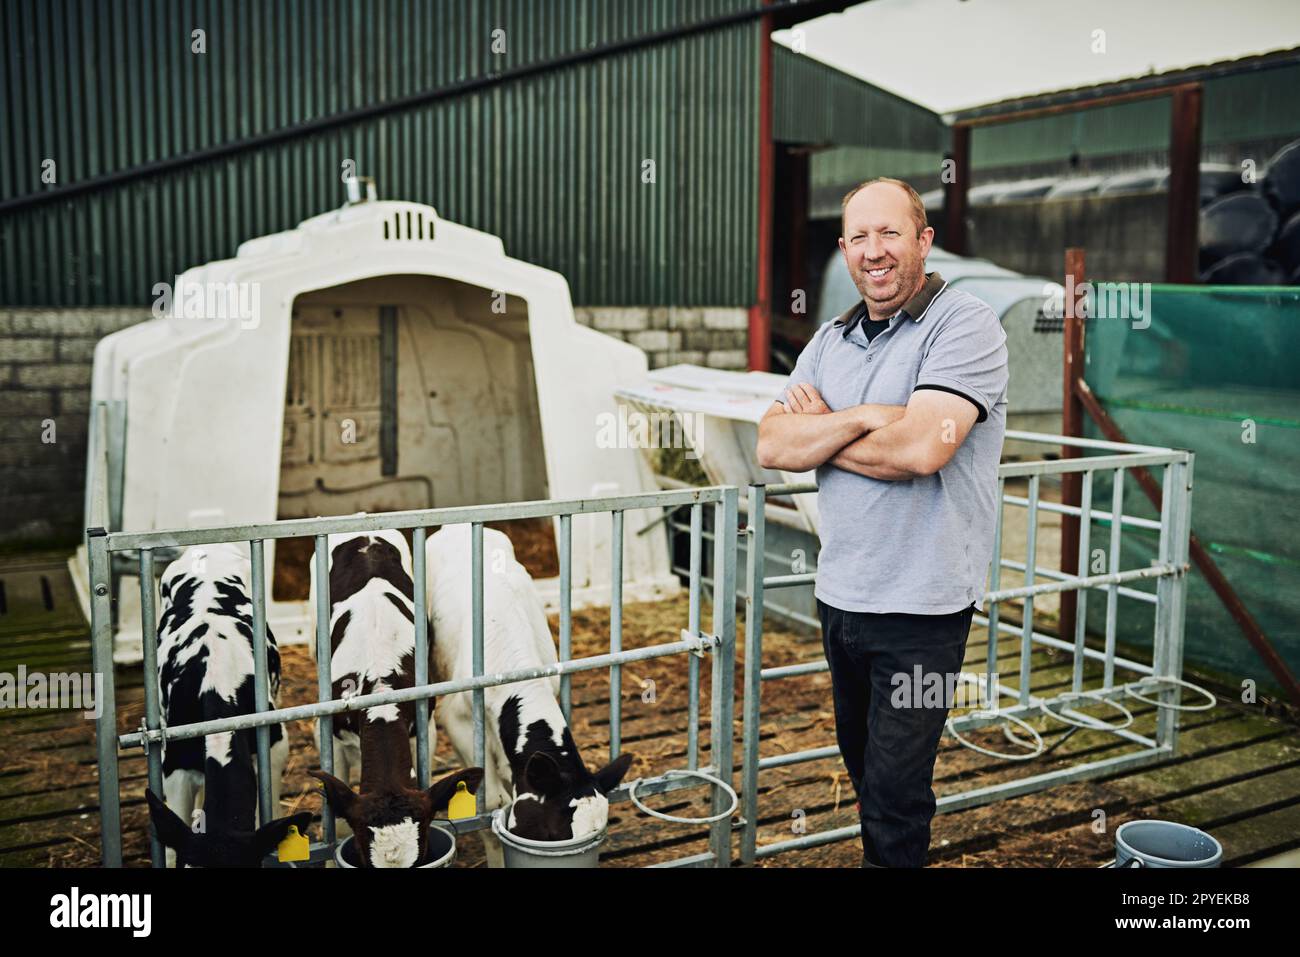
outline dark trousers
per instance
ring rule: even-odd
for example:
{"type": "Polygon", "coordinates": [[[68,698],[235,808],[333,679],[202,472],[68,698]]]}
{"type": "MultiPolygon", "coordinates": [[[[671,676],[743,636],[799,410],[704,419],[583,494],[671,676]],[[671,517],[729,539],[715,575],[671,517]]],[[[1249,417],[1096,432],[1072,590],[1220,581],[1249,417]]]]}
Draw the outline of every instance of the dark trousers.
{"type": "Polygon", "coordinates": [[[952,614],[861,613],[837,609],[818,601],[823,643],[831,673],[838,744],[859,801],[865,866],[924,867],[936,803],[931,784],[938,745],[952,701],[948,676],[960,673],[974,606],[952,614]]]}

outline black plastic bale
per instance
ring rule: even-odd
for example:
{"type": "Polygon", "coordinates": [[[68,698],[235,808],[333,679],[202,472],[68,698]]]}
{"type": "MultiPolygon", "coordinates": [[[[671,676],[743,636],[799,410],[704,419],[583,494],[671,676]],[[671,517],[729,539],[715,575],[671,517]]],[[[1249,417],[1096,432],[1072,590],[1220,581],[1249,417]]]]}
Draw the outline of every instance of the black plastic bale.
{"type": "Polygon", "coordinates": [[[1254,253],[1232,253],[1201,274],[1202,283],[1216,285],[1283,285],[1286,280],[1286,273],[1276,262],[1254,253]]]}
{"type": "Polygon", "coordinates": [[[1252,192],[1240,192],[1224,196],[1212,202],[1201,211],[1199,228],[1200,242],[1200,260],[1202,269],[1208,269],[1236,253],[1263,253],[1272,243],[1278,222],[1278,215],[1261,196],[1252,192]]]}
{"type": "Polygon", "coordinates": [[[1269,161],[1261,184],[1264,195],[1283,220],[1300,210],[1300,140],[1296,140],[1279,150],[1269,161]]]}

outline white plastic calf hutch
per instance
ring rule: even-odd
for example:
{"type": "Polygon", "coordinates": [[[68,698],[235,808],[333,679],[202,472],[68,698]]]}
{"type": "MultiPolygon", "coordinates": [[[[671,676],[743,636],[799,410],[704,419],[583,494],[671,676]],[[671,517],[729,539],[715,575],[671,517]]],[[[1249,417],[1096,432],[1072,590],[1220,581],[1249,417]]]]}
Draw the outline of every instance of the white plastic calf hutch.
{"type": "MultiPolygon", "coordinates": [[[[244,242],[233,259],[213,262],[178,276],[171,313],[105,337],[95,351],[91,401],[106,411],[109,530],[146,531],[385,511],[658,491],[654,477],[638,450],[599,442],[602,413],[616,414],[615,388],[646,377],[644,352],[576,323],[564,276],[506,256],[500,238],[440,219],[433,208],[416,203],[364,200],[307,220],[292,230],[244,242]]],[[[625,515],[624,571],[626,600],[652,600],[678,592],[663,534],[637,534],[661,516],[658,509],[625,515]]],[[[609,603],[611,524],[606,516],[574,516],[572,529],[573,606],[609,603]]],[[[115,660],[139,659],[139,587],[126,562],[119,582],[115,660]]],[[[279,641],[305,640],[305,601],[273,601],[267,618],[279,641]]],[[[72,559],[73,575],[88,615],[85,548],[72,559]]],[[[87,525],[91,524],[97,452],[89,453],[87,525]]],[[[559,582],[539,581],[544,599],[553,606],[559,582]]]]}

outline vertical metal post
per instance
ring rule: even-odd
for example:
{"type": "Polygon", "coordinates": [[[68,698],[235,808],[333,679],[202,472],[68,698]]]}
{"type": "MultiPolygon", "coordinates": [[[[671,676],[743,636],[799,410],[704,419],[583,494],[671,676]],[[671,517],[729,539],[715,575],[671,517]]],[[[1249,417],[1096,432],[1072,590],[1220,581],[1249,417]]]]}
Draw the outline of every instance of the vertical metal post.
{"type": "MultiPolygon", "coordinates": [[[[622,651],[623,540],[623,512],[615,509],[612,513],[611,554],[610,650],[611,655],[622,651]]],[[[610,761],[614,760],[619,754],[621,741],[621,664],[615,663],[610,666],[609,682],[610,761]]]]}
{"type": "MultiPolygon", "coordinates": [[[[733,736],[735,629],[735,592],[738,498],[738,487],[723,488],[723,501],[715,505],[713,632],[721,642],[714,649],[711,662],[711,760],[717,777],[730,783],[733,775],[733,736]]],[[[731,862],[731,819],[724,818],[710,825],[710,849],[714,856],[715,867],[729,867],[731,862]]],[[[730,801],[721,788],[713,787],[712,814],[720,814],[730,801]]]]}
{"type": "MultiPolygon", "coordinates": [[[[1019,703],[1023,706],[1028,706],[1030,695],[1033,612],[1034,599],[1032,594],[1024,598],[1019,681],[1019,703]]],[[[1028,586],[1035,584],[1037,523],[1038,517],[1039,483],[1040,475],[1034,474],[1029,478],[1028,499],[1027,552],[1024,584],[1028,586]]]]}
{"type": "MultiPolygon", "coordinates": [[[[1121,571],[1122,526],[1125,469],[1117,468],[1114,473],[1111,510],[1111,523],[1107,574],[1113,574],[1121,571]]],[[[1118,584],[1110,584],[1107,589],[1107,604],[1105,630],[1103,688],[1108,689],[1113,686],[1118,604],[1118,584]]]]}
{"type": "MultiPolygon", "coordinates": [[[[701,613],[702,517],[703,508],[699,501],[691,505],[690,534],[690,552],[688,628],[692,635],[700,635],[701,613]]],[[[688,654],[688,725],[687,764],[690,769],[698,769],[699,713],[699,656],[688,654]]]]}
{"type": "MultiPolygon", "coordinates": [[[[140,549],[139,578],[141,605],[141,629],[146,728],[156,731],[160,726],[160,694],[157,661],[157,619],[154,597],[154,557],[151,548],[140,549]]],[[[146,750],[148,787],[159,797],[163,796],[161,743],[150,743],[146,750]]],[[[152,867],[159,868],[165,867],[165,850],[151,828],[150,833],[150,852],[152,867]]]]}
{"type": "MultiPolygon", "coordinates": [[[[472,631],[472,673],[476,678],[484,674],[483,634],[484,630],[483,609],[484,580],[483,575],[483,523],[473,522],[471,528],[471,609],[472,631]]],[[[472,704],[475,766],[486,769],[485,750],[485,690],[480,687],[472,691],[472,704]]]]}
{"type": "MultiPolygon", "coordinates": [[[[316,578],[316,659],[318,675],[318,702],[333,699],[332,685],[331,605],[328,568],[328,535],[320,534],[314,538],[314,558],[316,578]]],[[[335,774],[332,726],[332,716],[322,715],[317,720],[319,743],[319,755],[322,771],[331,775],[335,774]]],[[[332,845],[336,837],[335,818],[327,800],[322,802],[322,828],[324,843],[332,845]]]]}
{"type": "MultiPolygon", "coordinates": [[[[1167,594],[1169,601],[1167,628],[1166,674],[1181,678],[1183,663],[1183,648],[1188,575],[1185,569],[1189,562],[1192,479],[1194,455],[1187,451],[1187,462],[1175,465],[1170,478],[1173,486],[1171,502],[1175,521],[1171,530],[1170,561],[1180,569],[1173,578],[1161,578],[1162,582],[1168,581],[1167,594]]],[[[1161,708],[1157,721],[1157,742],[1168,745],[1176,754],[1178,731],[1178,712],[1161,708]]],[[[1180,695],[1178,686],[1172,686],[1170,702],[1178,702],[1180,695]]]]}
{"type": "MultiPolygon", "coordinates": [[[[257,713],[269,709],[269,684],[267,660],[267,645],[264,544],[263,540],[250,540],[251,573],[250,592],[252,607],[254,678],[254,704],[257,713]]],[[[270,745],[270,725],[260,725],[255,729],[258,793],[259,825],[265,825],[274,819],[276,810],[272,805],[272,787],[269,749],[270,745]]]]}
{"type": "MultiPolygon", "coordinates": [[[[1074,571],[1078,577],[1085,577],[1089,574],[1088,557],[1090,545],[1092,488],[1093,471],[1083,472],[1080,499],[1080,513],[1078,527],[1078,556],[1074,571]]],[[[1072,689],[1075,693],[1082,691],[1085,649],[1086,616],[1088,589],[1080,589],[1075,593],[1074,650],[1074,661],[1072,689]]],[[[1060,637],[1065,637],[1063,632],[1060,637]]]]}
{"type": "MultiPolygon", "coordinates": [[[[986,657],[986,699],[989,708],[995,710],[1000,707],[998,672],[998,641],[1000,610],[1000,603],[992,600],[989,604],[988,615],[988,639],[986,657]]],[[[1000,586],[1004,513],[1005,479],[999,476],[997,486],[997,508],[989,587],[990,591],[997,592],[1000,586]]]]}
{"type": "MultiPolygon", "coordinates": [[[[1156,677],[1179,677],[1170,671],[1168,659],[1170,631],[1169,626],[1172,580],[1171,576],[1163,576],[1157,580],[1157,599],[1154,618],[1152,673],[1156,677]]],[[[1165,465],[1161,479],[1161,502],[1159,514],[1160,526],[1158,552],[1158,562],[1172,563],[1173,541],[1176,532],[1177,519],[1173,505],[1174,465],[1165,465]]],[[[1177,686],[1169,686],[1162,689],[1159,695],[1161,702],[1176,703],[1181,693],[1177,686]]],[[[1167,732],[1168,725],[1157,717],[1157,743],[1163,747],[1169,743],[1165,737],[1161,737],[1161,732],[1167,732]]],[[[1160,708],[1159,713],[1170,709],[1160,708]]]]}
{"type": "Polygon", "coordinates": [[[87,530],[91,608],[92,669],[100,678],[99,717],[96,724],[96,749],[98,768],[98,796],[100,809],[102,856],[104,867],[122,867],[120,802],[118,769],[115,676],[113,668],[113,635],[110,583],[110,564],[105,531],[102,527],[87,530]]]}
{"type": "MultiPolygon", "coordinates": [[[[560,610],[559,661],[569,661],[572,654],[572,595],[571,561],[572,549],[572,515],[564,514],[560,516],[559,558],[560,570],[560,610]]],[[[571,724],[571,675],[563,674],[560,678],[560,690],[561,708],[566,724],[571,724]]]]}
{"type": "MultiPolygon", "coordinates": [[[[415,655],[414,666],[414,683],[418,686],[429,684],[429,661],[426,566],[426,546],[427,530],[422,526],[413,530],[412,552],[415,655]]],[[[416,767],[418,788],[425,789],[429,787],[430,766],[429,757],[429,698],[414,701],[416,728],[416,767]]]]}
{"type": "Polygon", "coordinates": [[[759,730],[761,714],[761,695],[762,641],[765,557],[765,516],[766,490],[763,484],[750,484],[749,489],[747,515],[746,617],[743,710],[742,789],[742,810],[743,822],[740,853],[742,864],[753,864],[756,859],[757,795],[759,760],[759,730]]]}

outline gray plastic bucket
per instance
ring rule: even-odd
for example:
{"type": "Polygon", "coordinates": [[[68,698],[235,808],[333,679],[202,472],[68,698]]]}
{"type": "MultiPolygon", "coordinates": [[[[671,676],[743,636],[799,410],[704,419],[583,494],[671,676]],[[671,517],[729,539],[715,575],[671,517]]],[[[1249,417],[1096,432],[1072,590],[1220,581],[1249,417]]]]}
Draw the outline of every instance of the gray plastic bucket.
{"type": "Polygon", "coordinates": [[[1116,868],[1139,867],[1172,868],[1212,868],[1220,866],[1223,852],[1220,843],[1211,835],[1194,827],[1167,821],[1128,821],[1116,830],[1116,868]]]}
{"type": "Polygon", "coordinates": [[[608,831],[604,828],[595,834],[564,841],[536,841],[520,837],[510,832],[505,825],[506,817],[509,806],[495,810],[492,817],[492,830],[503,846],[505,868],[594,868],[598,866],[599,851],[608,831]]]}
{"type": "MultiPolygon", "coordinates": [[[[426,854],[427,862],[414,865],[420,869],[449,867],[455,858],[456,842],[454,833],[440,822],[435,821],[430,824],[426,846],[426,854]]],[[[355,852],[354,836],[350,836],[336,845],[334,858],[338,867],[346,869],[360,869],[360,862],[355,852]]]]}

